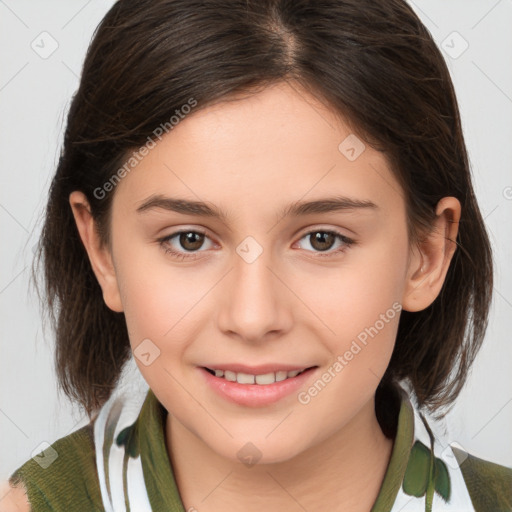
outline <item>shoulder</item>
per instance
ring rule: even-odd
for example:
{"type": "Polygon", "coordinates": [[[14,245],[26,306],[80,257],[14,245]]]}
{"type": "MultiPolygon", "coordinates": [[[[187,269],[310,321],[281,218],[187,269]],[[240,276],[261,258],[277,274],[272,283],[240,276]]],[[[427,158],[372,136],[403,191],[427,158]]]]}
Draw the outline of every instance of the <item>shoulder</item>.
{"type": "Polygon", "coordinates": [[[512,511],[512,468],[494,463],[490,461],[479,458],[456,447],[452,446],[452,450],[458,463],[470,496],[476,511],[508,512],[512,511]]]}
{"type": "Polygon", "coordinates": [[[11,486],[8,481],[0,482],[0,512],[30,512],[31,510],[30,504],[24,486],[14,487],[11,486]]]}
{"type": "MultiPolygon", "coordinates": [[[[40,453],[31,458],[12,473],[8,482],[12,488],[13,498],[24,506],[23,499],[29,502],[32,508],[19,508],[20,511],[30,510],[34,512],[74,510],[87,506],[87,510],[102,510],[101,498],[97,473],[93,433],[93,421],[87,425],[72,433],[57,440],[40,453]]],[[[13,512],[19,509],[11,508],[13,512]]],[[[4,512],[12,512],[8,509],[4,512]]]]}

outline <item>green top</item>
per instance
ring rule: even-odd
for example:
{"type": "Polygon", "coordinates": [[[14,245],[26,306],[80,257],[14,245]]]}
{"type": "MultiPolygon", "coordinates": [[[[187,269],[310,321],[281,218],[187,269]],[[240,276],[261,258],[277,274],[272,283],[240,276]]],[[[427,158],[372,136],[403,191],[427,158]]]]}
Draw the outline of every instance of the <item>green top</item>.
{"type": "MultiPolygon", "coordinates": [[[[455,448],[452,449],[461,471],[446,464],[417,433],[420,427],[415,420],[415,411],[407,397],[402,394],[396,426],[395,440],[389,464],[378,496],[371,512],[388,512],[416,510],[467,510],[458,508],[450,508],[458,496],[469,495],[475,512],[499,512],[512,511],[512,469],[483,460],[455,448]],[[421,508],[404,508],[402,503],[410,503],[415,500],[421,500],[421,508]],[[463,477],[458,484],[457,477],[461,473],[463,477]]],[[[57,440],[40,455],[30,459],[17,469],[9,479],[12,486],[24,481],[33,512],[62,511],[104,511],[96,463],[93,426],[94,421],[70,434],[57,440]],[[54,457],[56,451],[57,457],[50,464],[44,462],[46,457],[54,457]]],[[[145,488],[153,511],[185,512],[174,477],[165,442],[165,425],[167,412],[149,388],[136,421],[117,435],[116,443],[125,448],[125,458],[140,456],[145,488]]]]}

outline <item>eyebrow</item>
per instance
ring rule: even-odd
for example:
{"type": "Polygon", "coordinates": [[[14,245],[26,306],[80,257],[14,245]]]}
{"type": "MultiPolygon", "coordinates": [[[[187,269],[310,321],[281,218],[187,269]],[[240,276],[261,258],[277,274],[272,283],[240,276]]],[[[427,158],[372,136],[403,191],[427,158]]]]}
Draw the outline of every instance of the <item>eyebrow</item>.
{"type": "MultiPolygon", "coordinates": [[[[290,204],[282,209],[278,217],[299,216],[317,213],[326,213],[336,211],[363,209],[377,210],[378,206],[370,200],[362,200],[341,196],[335,196],[309,201],[297,201],[290,204]]],[[[191,215],[209,217],[219,219],[226,223],[228,216],[227,211],[211,206],[204,202],[188,200],[180,198],[167,197],[160,194],[155,194],[143,201],[141,205],[137,207],[137,213],[143,213],[155,209],[161,209],[174,212],[191,215]]]]}

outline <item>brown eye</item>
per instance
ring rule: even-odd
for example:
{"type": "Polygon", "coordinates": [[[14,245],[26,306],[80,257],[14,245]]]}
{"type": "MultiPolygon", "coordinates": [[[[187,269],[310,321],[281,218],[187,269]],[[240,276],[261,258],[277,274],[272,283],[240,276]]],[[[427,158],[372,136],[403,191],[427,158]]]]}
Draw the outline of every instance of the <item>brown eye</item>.
{"type": "Polygon", "coordinates": [[[188,251],[194,251],[200,249],[204,242],[204,234],[192,231],[188,232],[181,232],[179,235],[179,242],[182,248],[188,251]]]}
{"type": "Polygon", "coordinates": [[[207,234],[196,230],[184,230],[176,232],[158,240],[165,253],[173,257],[183,260],[191,258],[192,259],[197,257],[206,250],[214,246],[207,234]],[[207,243],[205,248],[205,240],[211,244],[209,248],[207,243]]]}
{"type": "Polygon", "coordinates": [[[330,249],[335,242],[336,238],[331,232],[318,231],[310,234],[309,233],[311,246],[319,251],[324,251],[330,249]]]}
{"type": "Polygon", "coordinates": [[[327,257],[336,255],[343,252],[357,242],[336,231],[318,229],[304,234],[300,241],[304,240],[310,245],[311,249],[306,248],[308,252],[312,252],[317,256],[323,256],[327,257]],[[339,242],[337,246],[336,245],[337,240],[339,242]]]}

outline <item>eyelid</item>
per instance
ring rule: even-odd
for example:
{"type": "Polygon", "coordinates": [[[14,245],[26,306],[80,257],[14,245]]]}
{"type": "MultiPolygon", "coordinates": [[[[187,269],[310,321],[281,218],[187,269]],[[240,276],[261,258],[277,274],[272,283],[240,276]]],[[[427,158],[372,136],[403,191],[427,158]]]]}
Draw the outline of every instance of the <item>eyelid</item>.
{"type": "Polygon", "coordinates": [[[316,232],[330,232],[338,234],[346,238],[351,238],[352,236],[348,234],[343,233],[342,230],[343,228],[325,225],[316,225],[306,228],[305,232],[300,231],[297,233],[301,233],[300,238],[304,237],[306,235],[316,232]]]}
{"type": "Polygon", "coordinates": [[[182,228],[180,227],[170,233],[157,238],[158,241],[162,241],[168,240],[182,233],[187,233],[192,232],[196,233],[201,234],[210,239],[212,239],[208,232],[205,228],[199,227],[186,227],[182,228]]]}

